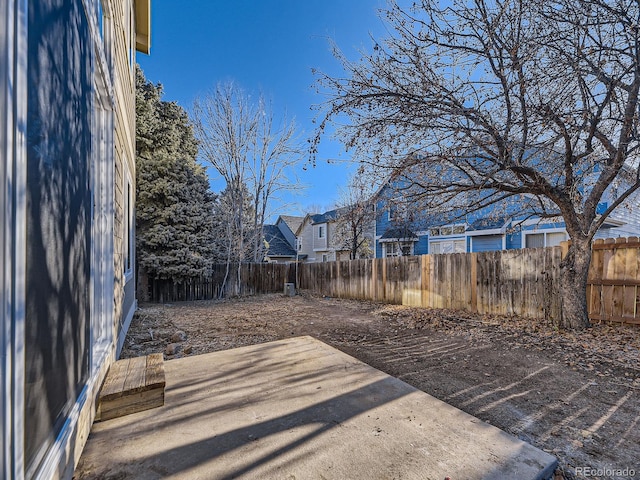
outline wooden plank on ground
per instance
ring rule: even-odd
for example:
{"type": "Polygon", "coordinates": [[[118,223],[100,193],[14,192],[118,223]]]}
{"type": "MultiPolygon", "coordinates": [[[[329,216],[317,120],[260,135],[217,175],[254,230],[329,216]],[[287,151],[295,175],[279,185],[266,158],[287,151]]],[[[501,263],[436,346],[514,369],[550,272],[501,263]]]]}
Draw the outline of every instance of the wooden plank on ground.
{"type": "Polygon", "coordinates": [[[155,353],[146,356],[145,384],[147,388],[152,388],[161,386],[165,387],[165,376],[163,354],[161,353],[155,353]]]}
{"type": "Polygon", "coordinates": [[[133,392],[144,391],[145,387],[145,379],[146,357],[141,357],[131,358],[129,364],[127,373],[123,388],[123,392],[133,392]]]}
{"type": "Polygon", "coordinates": [[[99,395],[96,417],[96,421],[102,421],[164,405],[165,376],[162,354],[152,354],[148,356],[121,360],[112,364],[99,395]]]}
{"type": "Polygon", "coordinates": [[[100,396],[106,398],[114,398],[121,395],[124,389],[124,384],[126,380],[130,359],[124,359],[114,362],[111,366],[101,389],[100,396]]]}

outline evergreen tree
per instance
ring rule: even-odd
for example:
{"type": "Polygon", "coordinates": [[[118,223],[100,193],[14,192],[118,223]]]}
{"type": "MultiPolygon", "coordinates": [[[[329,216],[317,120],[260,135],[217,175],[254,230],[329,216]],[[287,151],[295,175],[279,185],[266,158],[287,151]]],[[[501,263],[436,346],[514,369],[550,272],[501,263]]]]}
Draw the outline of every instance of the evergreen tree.
{"type": "Polygon", "coordinates": [[[184,109],[175,103],[162,100],[162,87],[147,81],[139,66],[136,70],[136,206],[137,252],[138,266],[152,279],[169,279],[181,283],[190,278],[210,274],[213,257],[213,224],[212,213],[215,196],[211,193],[205,169],[195,161],[198,149],[190,121],[184,109]]]}

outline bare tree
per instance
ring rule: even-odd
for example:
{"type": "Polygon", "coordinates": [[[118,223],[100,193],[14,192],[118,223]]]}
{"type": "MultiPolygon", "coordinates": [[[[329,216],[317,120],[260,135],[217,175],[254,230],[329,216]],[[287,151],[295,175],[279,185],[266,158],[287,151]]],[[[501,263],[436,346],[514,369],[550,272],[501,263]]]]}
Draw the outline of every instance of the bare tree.
{"type": "Polygon", "coordinates": [[[254,151],[249,163],[250,176],[248,183],[252,189],[255,215],[253,230],[261,235],[254,235],[253,262],[263,261],[264,253],[264,240],[262,234],[262,227],[268,214],[271,203],[283,192],[291,192],[303,188],[297,178],[296,169],[306,155],[298,136],[295,122],[284,118],[280,126],[274,125],[274,118],[272,106],[261,97],[259,101],[256,142],[254,151]]]}
{"type": "Polygon", "coordinates": [[[232,224],[226,231],[232,238],[227,239],[227,277],[231,264],[237,264],[236,286],[239,290],[240,274],[240,262],[262,260],[263,239],[262,228],[272,202],[280,192],[300,189],[295,172],[296,165],[303,159],[303,150],[296,136],[295,122],[283,121],[281,126],[275,126],[271,106],[260,96],[255,103],[251,103],[251,97],[233,83],[219,84],[214,91],[195,100],[193,109],[195,132],[199,143],[201,156],[216,170],[226,184],[226,199],[232,224]],[[251,219],[247,220],[247,202],[252,202],[251,219]]]}
{"type": "Polygon", "coordinates": [[[370,184],[364,182],[362,176],[354,175],[350,180],[346,188],[341,192],[339,200],[336,205],[337,209],[336,226],[334,230],[332,242],[337,248],[348,251],[350,259],[369,258],[373,256],[375,221],[373,198],[374,193],[370,184]]]}
{"type": "Polygon", "coordinates": [[[200,153],[204,158],[218,173],[227,185],[226,205],[229,210],[228,224],[226,231],[230,237],[226,239],[227,249],[226,271],[222,291],[226,285],[232,264],[237,264],[235,283],[236,291],[240,289],[240,264],[244,258],[247,225],[243,220],[243,207],[246,202],[246,180],[249,162],[255,144],[254,140],[258,130],[258,118],[257,109],[250,104],[247,97],[231,83],[223,85],[219,85],[214,92],[201,99],[196,99],[194,106],[194,124],[196,137],[199,143],[200,153]]]}
{"type": "Polygon", "coordinates": [[[454,0],[451,4],[428,0],[415,1],[412,8],[403,8],[392,0],[385,14],[391,36],[374,44],[372,53],[366,53],[354,64],[336,50],[347,74],[343,79],[320,74],[319,83],[329,94],[314,146],[328,122],[345,113],[351,122],[339,132],[348,147],[353,148],[355,157],[372,168],[412,172],[405,176],[412,184],[409,193],[432,207],[446,205],[478,210],[517,197],[524,199],[534,215],[545,217],[561,214],[572,243],[562,263],[563,327],[581,328],[589,325],[586,304],[586,285],[593,237],[612,211],[627,201],[640,186],[638,166],[638,95],[640,88],[640,5],[637,0],[552,0],[544,3],[520,0],[454,0]],[[609,200],[605,212],[597,213],[605,195],[609,200]]]}

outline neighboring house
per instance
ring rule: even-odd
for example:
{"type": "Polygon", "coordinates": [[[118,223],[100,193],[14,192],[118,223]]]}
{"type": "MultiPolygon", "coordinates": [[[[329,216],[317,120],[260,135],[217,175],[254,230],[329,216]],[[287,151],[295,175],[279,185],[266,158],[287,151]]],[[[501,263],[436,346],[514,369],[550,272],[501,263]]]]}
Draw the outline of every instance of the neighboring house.
{"type": "MultiPolygon", "coordinates": [[[[448,220],[445,214],[430,214],[411,205],[403,209],[402,187],[390,181],[377,192],[375,258],[395,256],[486,251],[556,246],[569,238],[562,217],[545,218],[523,215],[523,205],[527,202],[526,197],[512,197],[509,202],[468,213],[462,212],[451,213],[448,220]]],[[[640,236],[640,194],[634,194],[612,213],[598,232],[596,238],[640,236]]],[[[600,212],[607,210],[607,196],[599,206],[600,212]]]]}
{"type": "Polygon", "coordinates": [[[291,216],[281,215],[276,222],[276,225],[280,230],[287,241],[297,253],[297,259],[301,260],[304,258],[300,258],[299,245],[297,234],[306,217],[298,216],[291,216]]]}
{"type": "Polygon", "coordinates": [[[298,243],[296,234],[305,217],[287,216],[279,216],[275,225],[263,225],[263,235],[265,243],[265,250],[264,261],[270,263],[289,263],[299,261],[303,259],[296,250],[298,243]]]}
{"type": "Polygon", "coordinates": [[[290,263],[296,261],[296,252],[295,247],[291,245],[277,225],[263,225],[263,235],[265,247],[264,261],[270,263],[290,263]]]}
{"type": "Polygon", "coordinates": [[[135,113],[134,79],[135,51],[149,52],[150,0],[25,0],[0,1],[0,206],[2,271],[0,294],[3,321],[0,333],[2,347],[0,411],[3,426],[0,440],[1,478],[70,479],[94,420],[97,394],[109,367],[117,357],[136,306],[134,291],[135,113]]]}
{"type": "MultiPolygon", "coordinates": [[[[299,254],[308,262],[324,262],[350,259],[350,251],[345,240],[344,225],[344,213],[348,208],[344,207],[319,214],[308,214],[304,219],[297,232],[299,254]]],[[[372,217],[364,229],[364,235],[373,241],[375,225],[375,221],[372,217]]]]}

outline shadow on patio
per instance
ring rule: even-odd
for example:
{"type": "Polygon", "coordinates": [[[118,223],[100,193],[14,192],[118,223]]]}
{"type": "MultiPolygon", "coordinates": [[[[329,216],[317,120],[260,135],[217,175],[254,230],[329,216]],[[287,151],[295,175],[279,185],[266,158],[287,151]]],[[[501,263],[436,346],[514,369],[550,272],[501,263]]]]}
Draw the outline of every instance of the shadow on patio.
{"type": "Polygon", "coordinates": [[[310,337],[292,339],[165,362],[167,385],[165,406],[101,423],[95,424],[75,475],[75,479],[114,478],[299,479],[306,478],[365,479],[478,478],[544,478],[550,476],[555,466],[553,457],[487,424],[310,337]]]}

